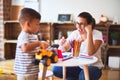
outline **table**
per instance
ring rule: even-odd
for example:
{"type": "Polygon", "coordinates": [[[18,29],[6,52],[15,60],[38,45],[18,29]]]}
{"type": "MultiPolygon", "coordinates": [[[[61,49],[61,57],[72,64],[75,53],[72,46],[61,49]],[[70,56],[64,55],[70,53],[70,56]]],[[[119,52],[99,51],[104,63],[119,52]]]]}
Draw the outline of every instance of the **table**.
{"type": "Polygon", "coordinates": [[[90,64],[97,62],[98,59],[94,56],[91,56],[94,58],[90,59],[84,58],[83,57],[75,58],[71,58],[64,61],[61,60],[56,63],[52,64],[54,63],[50,64],[53,66],[62,66],[63,68],[63,80],[66,80],[66,67],[70,67],[71,66],[71,67],[76,66],[83,66],[85,78],[85,80],[89,80],[88,66],[90,64]],[[71,64],[71,63],[72,63],[73,64],[71,64]]]}

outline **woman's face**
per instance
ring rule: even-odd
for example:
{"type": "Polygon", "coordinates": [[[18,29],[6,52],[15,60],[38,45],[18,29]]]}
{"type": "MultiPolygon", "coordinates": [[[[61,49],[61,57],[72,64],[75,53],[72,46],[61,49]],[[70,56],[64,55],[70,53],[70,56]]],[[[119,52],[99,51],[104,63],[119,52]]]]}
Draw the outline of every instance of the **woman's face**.
{"type": "Polygon", "coordinates": [[[75,22],[76,27],[80,34],[84,34],[86,31],[85,32],[85,27],[87,24],[87,22],[85,18],[79,17],[78,16],[77,22],[75,22]]]}

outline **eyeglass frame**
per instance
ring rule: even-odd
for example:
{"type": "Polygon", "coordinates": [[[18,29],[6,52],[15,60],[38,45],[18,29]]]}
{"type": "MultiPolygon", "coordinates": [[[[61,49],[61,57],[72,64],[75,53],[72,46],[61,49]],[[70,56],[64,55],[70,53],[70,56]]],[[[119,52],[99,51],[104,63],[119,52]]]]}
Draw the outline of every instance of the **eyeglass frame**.
{"type": "Polygon", "coordinates": [[[85,25],[87,24],[80,22],[81,23],[78,22],[74,22],[75,27],[77,25],[81,26],[82,25],[86,26],[85,25]]]}

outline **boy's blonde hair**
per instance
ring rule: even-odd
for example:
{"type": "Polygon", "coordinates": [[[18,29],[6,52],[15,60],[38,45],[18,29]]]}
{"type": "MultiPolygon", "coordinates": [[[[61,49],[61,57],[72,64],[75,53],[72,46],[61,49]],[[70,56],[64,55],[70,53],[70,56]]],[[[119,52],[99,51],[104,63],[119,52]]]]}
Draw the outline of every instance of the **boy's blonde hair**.
{"type": "Polygon", "coordinates": [[[41,16],[38,12],[33,9],[29,8],[23,8],[20,13],[18,19],[21,25],[23,25],[25,21],[32,21],[33,19],[37,19],[41,20],[41,16]]]}

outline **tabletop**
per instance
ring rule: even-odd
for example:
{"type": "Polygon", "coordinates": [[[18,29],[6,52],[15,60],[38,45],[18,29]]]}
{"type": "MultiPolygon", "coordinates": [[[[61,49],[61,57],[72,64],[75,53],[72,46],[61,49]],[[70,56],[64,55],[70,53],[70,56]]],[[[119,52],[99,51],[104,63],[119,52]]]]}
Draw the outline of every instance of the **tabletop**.
{"type": "Polygon", "coordinates": [[[81,66],[85,64],[87,65],[97,62],[98,59],[94,56],[91,57],[93,58],[80,57],[75,58],[73,57],[69,59],[65,60],[64,61],[60,60],[56,63],[53,63],[50,65],[55,66],[67,66],[65,67],[70,66],[68,67],[73,66],[81,66]]]}

